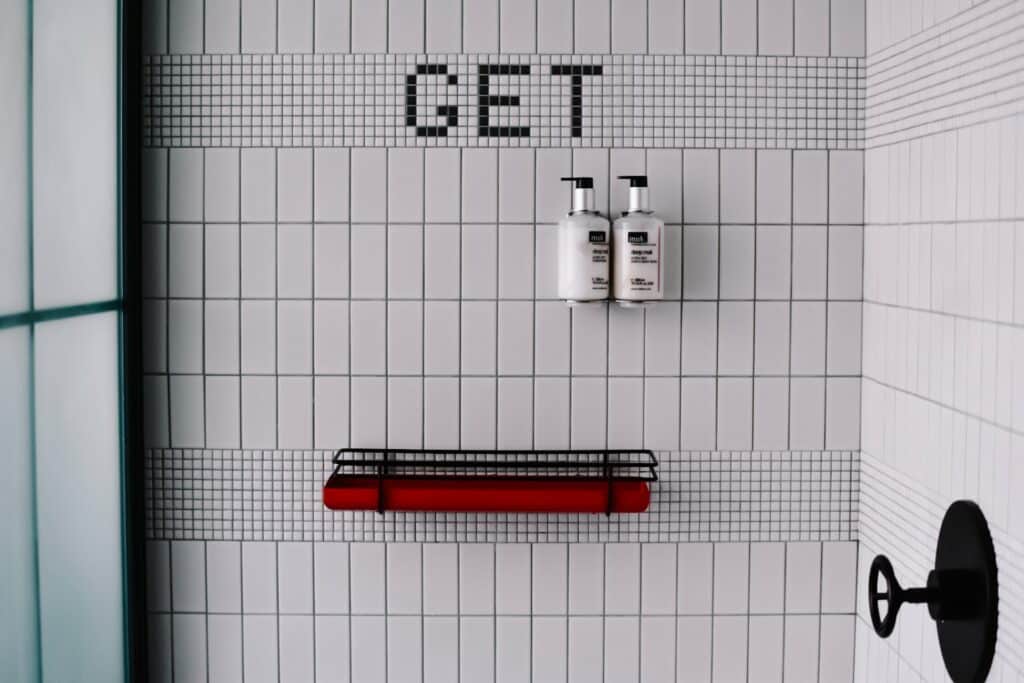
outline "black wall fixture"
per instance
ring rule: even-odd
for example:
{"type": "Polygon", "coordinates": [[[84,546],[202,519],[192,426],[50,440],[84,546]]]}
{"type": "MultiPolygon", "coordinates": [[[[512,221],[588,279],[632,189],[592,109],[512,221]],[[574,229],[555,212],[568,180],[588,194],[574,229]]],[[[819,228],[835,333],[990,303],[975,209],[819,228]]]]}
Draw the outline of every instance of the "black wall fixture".
{"type": "Polygon", "coordinates": [[[927,603],[930,615],[936,622],[937,633],[946,669],[954,683],[982,683],[987,677],[994,655],[997,633],[998,607],[997,567],[993,543],[986,520],[979,506],[970,501],[962,500],[953,503],[946,511],[938,537],[934,569],[929,573],[925,587],[904,589],[898,583],[891,563],[885,555],[877,555],[871,564],[868,580],[869,611],[875,632],[884,639],[893,633],[900,607],[906,603],[927,603]],[[880,576],[885,578],[885,589],[879,587],[880,576]],[[884,616],[879,609],[883,601],[887,606],[884,616]]]}

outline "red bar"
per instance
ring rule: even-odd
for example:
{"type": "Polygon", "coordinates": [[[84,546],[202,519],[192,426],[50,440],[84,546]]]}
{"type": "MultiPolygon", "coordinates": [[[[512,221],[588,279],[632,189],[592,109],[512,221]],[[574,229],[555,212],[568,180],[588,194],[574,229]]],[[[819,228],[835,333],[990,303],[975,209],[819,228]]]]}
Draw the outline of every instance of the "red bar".
{"type": "MultiPolygon", "coordinates": [[[[568,512],[603,513],[607,511],[608,482],[598,479],[476,477],[444,478],[407,477],[389,477],[383,481],[385,509],[399,511],[563,513],[568,512]]],[[[378,478],[371,476],[347,476],[331,475],[323,490],[323,501],[327,508],[337,510],[378,510],[378,478]]],[[[612,512],[643,512],[649,507],[650,491],[646,481],[619,480],[612,483],[612,512]]]]}

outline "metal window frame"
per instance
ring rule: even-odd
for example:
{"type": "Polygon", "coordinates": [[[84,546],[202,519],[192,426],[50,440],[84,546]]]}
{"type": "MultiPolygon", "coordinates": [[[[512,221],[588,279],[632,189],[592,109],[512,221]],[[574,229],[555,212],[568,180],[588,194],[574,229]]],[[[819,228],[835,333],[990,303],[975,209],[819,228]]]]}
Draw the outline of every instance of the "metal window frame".
{"type": "Polygon", "coordinates": [[[35,308],[34,274],[34,147],[33,143],[34,57],[34,2],[26,0],[27,65],[26,108],[26,205],[28,309],[0,316],[0,331],[25,327],[28,333],[28,353],[29,471],[34,484],[30,495],[32,533],[34,537],[33,570],[36,577],[35,603],[36,676],[43,677],[39,584],[37,447],[36,426],[35,329],[38,324],[110,312],[117,312],[121,518],[122,557],[124,673],[126,681],[145,681],[147,674],[144,511],[143,502],[141,352],[142,333],[141,298],[141,236],[137,228],[141,217],[141,192],[142,108],[141,104],[142,4],[117,0],[116,123],[116,214],[117,296],[113,299],[42,309],[35,308]]]}

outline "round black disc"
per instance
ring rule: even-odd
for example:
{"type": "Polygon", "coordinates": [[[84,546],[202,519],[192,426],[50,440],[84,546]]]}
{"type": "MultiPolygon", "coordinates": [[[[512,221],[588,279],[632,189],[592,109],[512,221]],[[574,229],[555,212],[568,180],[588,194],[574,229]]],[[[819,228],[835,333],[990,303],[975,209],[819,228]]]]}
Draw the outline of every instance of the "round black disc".
{"type": "Polygon", "coordinates": [[[986,520],[980,508],[971,501],[962,500],[954,502],[948,509],[942,523],[937,543],[935,570],[972,570],[983,578],[985,598],[977,617],[964,620],[946,620],[937,622],[938,639],[947,671],[954,683],[982,683],[987,677],[995,651],[998,609],[997,571],[994,547],[986,520]]]}

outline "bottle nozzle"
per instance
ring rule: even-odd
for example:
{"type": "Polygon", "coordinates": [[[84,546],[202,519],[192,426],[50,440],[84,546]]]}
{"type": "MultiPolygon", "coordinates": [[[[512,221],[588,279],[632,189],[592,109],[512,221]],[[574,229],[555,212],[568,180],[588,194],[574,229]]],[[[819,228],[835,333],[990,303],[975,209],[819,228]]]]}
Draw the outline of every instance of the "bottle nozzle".
{"type": "Polygon", "coordinates": [[[617,178],[629,181],[629,196],[627,213],[638,212],[649,212],[648,183],[647,175],[624,175],[617,178]]]}
{"type": "Polygon", "coordinates": [[[593,192],[593,177],[562,177],[561,181],[572,182],[574,186],[571,212],[592,212],[594,209],[593,192]]]}
{"type": "Polygon", "coordinates": [[[618,177],[618,179],[630,181],[629,187],[644,188],[648,187],[648,180],[646,175],[623,175],[618,177]]]}
{"type": "Polygon", "coordinates": [[[576,189],[593,189],[593,177],[562,177],[561,180],[567,182],[573,182],[576,189]]]}

